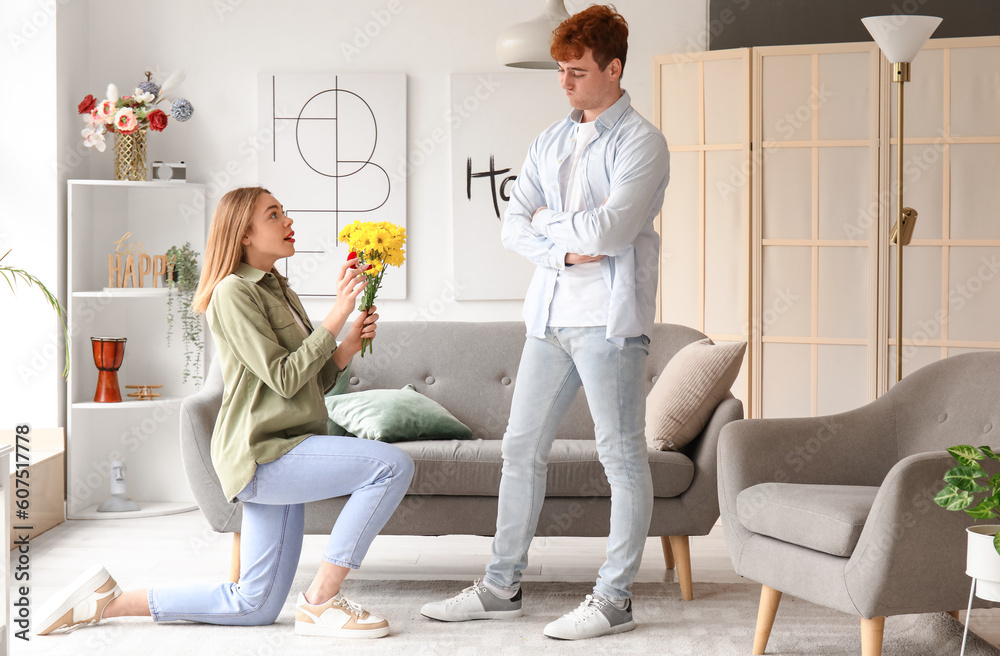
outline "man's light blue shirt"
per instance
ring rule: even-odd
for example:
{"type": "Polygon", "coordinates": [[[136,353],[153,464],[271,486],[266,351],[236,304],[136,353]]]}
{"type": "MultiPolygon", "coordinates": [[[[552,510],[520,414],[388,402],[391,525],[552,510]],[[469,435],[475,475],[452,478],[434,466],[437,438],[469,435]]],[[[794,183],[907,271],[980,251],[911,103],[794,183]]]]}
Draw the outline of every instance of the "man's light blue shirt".
{"type": "Polygon", "coordinates": [[[627,337],[649,335],[654,321],[659,259],[659,238],[652,224],[662,205],[669,178],[669,153],[665,139],[660,131],[631,107],[629,94],[625,91],[620,99],[596,118],[597,137],[585,148],[580,165],[581,181],[586,211],[563,211],[563,190],[560,186],[560,171],[571,156],[582,110],[574,110],[569,116],[546,129],[534,140],[512,190],[501,233],[503,245],[537,265],[527,292],[523,312],[528,335],[543,339],[558,272],[565,268],[565,254],[606,255],[599,261],[611,294],[606,339],[623,348],[627,337]]]}

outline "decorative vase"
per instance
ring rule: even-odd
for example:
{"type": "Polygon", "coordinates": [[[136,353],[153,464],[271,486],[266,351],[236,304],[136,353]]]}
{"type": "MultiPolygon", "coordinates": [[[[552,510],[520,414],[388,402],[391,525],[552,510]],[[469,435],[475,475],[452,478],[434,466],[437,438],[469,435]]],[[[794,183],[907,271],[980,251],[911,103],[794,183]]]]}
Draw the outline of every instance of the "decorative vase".
{"type": "Polygon", "coordinates": [[[146,131],[137,129],[129,133],[115,132],[114,145],[114,171],[116,180],[146,181],[146,131]]]}
{"type": "Polygon", "coordinates": [[[125,348],[126,338],[91,337],[94,361],[99,372],[94,401],[100,403],[122,402],[117,373],[122,364],[125,348]]]}
{"type": "Polygon", "coordinates": [[[994,536],[1000,529],[999,525],[968,526],[967,575],[976,579],[975,596],[990,601],[1000,602],[1000,554],[996,550],[993,543],[994,536]]]}

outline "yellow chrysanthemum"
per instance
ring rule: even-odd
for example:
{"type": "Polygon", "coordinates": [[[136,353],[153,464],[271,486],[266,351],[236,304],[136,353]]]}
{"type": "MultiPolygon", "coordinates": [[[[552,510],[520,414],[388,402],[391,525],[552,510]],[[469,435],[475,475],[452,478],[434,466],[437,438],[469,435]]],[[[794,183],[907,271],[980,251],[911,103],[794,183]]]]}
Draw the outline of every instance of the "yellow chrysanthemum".
{"type": "Polygon", "coordinates": [[[389,265],[399,267],[405,260],[405,254],[401,249],[391,247],[385,252],[384,259],[385,263],[389,265]]]}

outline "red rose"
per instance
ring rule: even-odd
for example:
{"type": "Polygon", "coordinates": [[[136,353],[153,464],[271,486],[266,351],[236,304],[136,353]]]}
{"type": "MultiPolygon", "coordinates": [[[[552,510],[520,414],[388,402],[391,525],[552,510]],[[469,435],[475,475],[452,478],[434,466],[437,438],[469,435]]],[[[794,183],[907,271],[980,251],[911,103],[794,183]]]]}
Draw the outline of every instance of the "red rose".
{"type": "Polygon", "coordinates": [[[78,104],[78,114],[84,114],[90,112],[96,107],[96,100],[93,95],[89,94],[78,104]]]}
{"type": "Polygon", "coordinates": [[[166,114],[161,110],[157,109],[147,115],[150,129],[156,131],[162,131],[167,126],[168,118],[166,114]]]}

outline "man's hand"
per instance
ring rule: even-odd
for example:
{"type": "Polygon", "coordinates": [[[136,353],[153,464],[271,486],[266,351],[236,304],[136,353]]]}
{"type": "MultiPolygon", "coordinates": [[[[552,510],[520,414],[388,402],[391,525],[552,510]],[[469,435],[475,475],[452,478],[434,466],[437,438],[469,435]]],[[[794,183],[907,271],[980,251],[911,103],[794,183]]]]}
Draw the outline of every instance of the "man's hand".
{"type": "Polygon", "coordinates": [[[596,262],[605,257],[605,255],[592,256],[574,253],[567,253],[565,257],[565,264],[572,265],[592,262],[596,262]]]}

